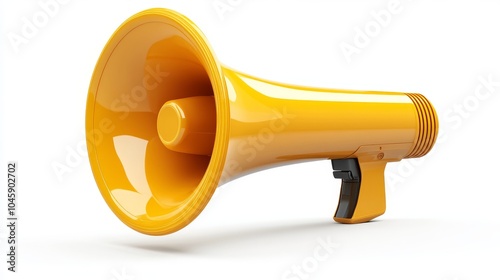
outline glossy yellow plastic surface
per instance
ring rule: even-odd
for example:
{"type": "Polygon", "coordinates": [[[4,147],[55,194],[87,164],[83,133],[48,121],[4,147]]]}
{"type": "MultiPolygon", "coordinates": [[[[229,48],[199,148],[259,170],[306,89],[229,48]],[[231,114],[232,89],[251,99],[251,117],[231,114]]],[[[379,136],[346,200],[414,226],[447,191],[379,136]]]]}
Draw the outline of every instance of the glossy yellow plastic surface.
{"type": "Polygon", "coordinates": [[[165,9],[150,9],[134,15],[118,28],[105,47],[98,61],[91,81],[87,104],[86,123],[89,157],[93,173],[102,195],[111,209],[125,224],[142,233],[158,235],[174,232],[189,224],[205,207],[217,186],[246,174],[267,168],[306,160],[358,158],[363,179],[356,209],[352,218],[335,220],[345,223],[364,222],[382,214],[385,210],[384,169],[387,162],[425,155],[433,146],[437,133],[437,117],[431,104],[420,94],[323,89],[286,85],[267,81],[243,74],[220,65],[203,35],[189,19],[173,11],[165,9]]]}

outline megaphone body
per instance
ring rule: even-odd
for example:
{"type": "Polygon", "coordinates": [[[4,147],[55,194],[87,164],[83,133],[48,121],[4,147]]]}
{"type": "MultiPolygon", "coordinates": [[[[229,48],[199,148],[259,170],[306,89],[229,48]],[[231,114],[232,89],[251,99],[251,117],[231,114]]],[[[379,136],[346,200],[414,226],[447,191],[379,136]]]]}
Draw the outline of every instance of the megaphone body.
{"type": "Polygon", "coordinates": [[[189,224],[203,210],[217,187],[241,176],[264,169],[304,161],[326,159],[332,162],[334,178],[342,179],[340,199],[334,219],[342,223],[356,223],[368,221],[384,213],[385,207],[384,172],[387,162],[422,156],[429,152],[436,139],[438,128],[437,116],[430,102],[421,94],[368,91],[338,90],[287,85],[264,80],[224,67],[217,61],[203,35],[191,21],[176,12],[164,9],[150,9],[137,14],[126,21],[113,35],[104,49],[93,74],[88,96],[86,123],[89,156],[93,173],[101,193],[112,210],[125,224],[142,233],[158,235],[174,232],[189,224]]]}

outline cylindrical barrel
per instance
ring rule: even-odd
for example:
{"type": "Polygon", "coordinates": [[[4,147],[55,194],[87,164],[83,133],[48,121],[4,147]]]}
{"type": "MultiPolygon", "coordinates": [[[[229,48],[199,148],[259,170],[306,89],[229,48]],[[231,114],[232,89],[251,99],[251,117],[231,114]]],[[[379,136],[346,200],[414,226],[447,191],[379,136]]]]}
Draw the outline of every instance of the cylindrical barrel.
{"type": "Polygon", "coordinates": [[[376,145],[384,146],[391,145],[405,146],[395,158],[423,156],[430,150],[437,137],[437,116],[431,105],[423,95],[390,92],[339,90],[295,86],[266,81],[224,68],[230,103],[230,122],[229,147],[225,170],[226,179],[230,180],[245,174],[276,165],[288,164],[293,160],[337,159],[351,157],[360,147],[376,145]]]}

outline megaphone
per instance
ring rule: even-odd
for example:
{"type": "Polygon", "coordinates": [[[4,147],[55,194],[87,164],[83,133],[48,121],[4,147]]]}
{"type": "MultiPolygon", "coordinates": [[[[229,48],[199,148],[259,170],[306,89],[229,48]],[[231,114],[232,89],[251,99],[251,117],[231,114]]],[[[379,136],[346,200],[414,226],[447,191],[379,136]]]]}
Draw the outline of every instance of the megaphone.
{"type": "Polygon", "coordinates": [[[238,177],[267,168],[310,160],[331,159],[334,178],[341,179],[341,192],[334,220],[341,223],[357,223],[369,221],[385,212],[384,170],[387,163],[407,158],[421,157],[429,152],[436,140],[438,129],[438,118],[432,105],[423,95],[412,93],[341,90],[296,86],[267,81],[223,67],[217,60],[203,34],[188,18],[172,10],[158,8],[143,11],[130,17],[114,33],[104,48],[95,68],[90,85],[86,110],[86,129],[90,164],[100,192],[111,209],[126,225],[144,234],[161,235],[174,232],[188,225],[204,209],[217,187],[238,177]]]}

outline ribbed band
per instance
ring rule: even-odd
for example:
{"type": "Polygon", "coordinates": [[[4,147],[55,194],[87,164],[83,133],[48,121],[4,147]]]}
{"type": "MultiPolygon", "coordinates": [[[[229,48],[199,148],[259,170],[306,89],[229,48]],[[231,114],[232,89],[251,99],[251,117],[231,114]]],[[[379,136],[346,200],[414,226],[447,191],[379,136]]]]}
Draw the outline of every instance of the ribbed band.
{"type": "Polygon", "coordinates": [[[418,118],[418,129],[417,134],[416,141],[411,151],[405,158],[412,158],[419,157],[423,156],[429,152],[433,146],[437,138],[438,128],[438,120],[436,112],[430,102],[421,94],[407,93],[407,96],[411,99],[415,106],[417,112],[418,118]]]}

